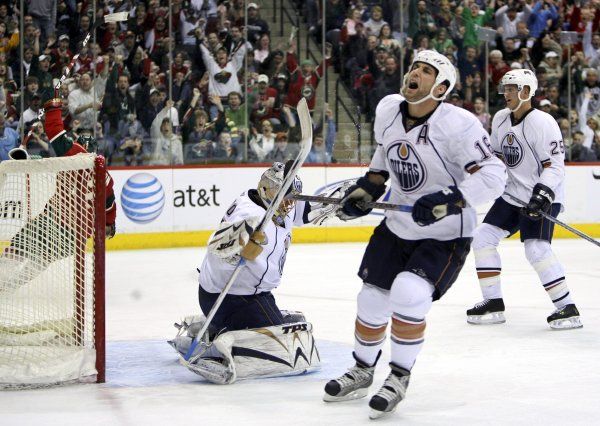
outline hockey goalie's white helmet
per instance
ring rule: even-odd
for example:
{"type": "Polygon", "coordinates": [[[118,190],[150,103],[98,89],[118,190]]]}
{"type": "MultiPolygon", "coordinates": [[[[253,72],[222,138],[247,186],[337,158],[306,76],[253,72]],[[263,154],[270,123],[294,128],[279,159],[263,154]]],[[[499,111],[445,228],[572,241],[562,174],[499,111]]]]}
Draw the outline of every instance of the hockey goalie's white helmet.
{"type": "MultiPolygon", "coordinates": [[[[429,94],[418,101],[407,101],[408,103],[415,104],[421,103],[430,98],[437,101],[442,101],[448,96],[455,86],[457,78],[456,70],[454,66],[447,57],[433,50],[424,50],[417,53],[412,62],[410,69],[412,71],[414,64],[418,62],[425,63],[431,66],[437,70],[437,76],[429,94]],[[443,83],[446,83],[447,89],[444,94],[439,97],[434,96],[434,89],[443,83]]],[[[405,74],[403,81],[403,88],[407,87],[410,71],[405,74]]]]}
{"type": "Polygon", "coordinates": [[[515,111],[519,109],[523,103],[529,101],[535,94],[538,88],[538,82],[534,72],[528,69],[516,69],[507,72],[502,78],[498,87],[498,94],[505,94],[506,86],[511,85],[515,85],[517,88],[519,102],[518,106],[511,111],[515,111]],[[522,93],[525,86],[529,87],[529,94],[526,96],[522,93]]]}
{"type": "MultiPolygon", "coordinates": [[[[257,189],[259,195],[267,207],[272,203],[283,183],[286,173],[286,167],[283,163],[275,162],[272,166],[263,173],[260,179],[257,189]]],[[[273,220],[278,224],[282,224],[284,218],[294,206],[295,200],[290,196],[302,193],[302,183],[299,177],[295,176],[293,181],[285,197],[277,209],[273,220]]]]}

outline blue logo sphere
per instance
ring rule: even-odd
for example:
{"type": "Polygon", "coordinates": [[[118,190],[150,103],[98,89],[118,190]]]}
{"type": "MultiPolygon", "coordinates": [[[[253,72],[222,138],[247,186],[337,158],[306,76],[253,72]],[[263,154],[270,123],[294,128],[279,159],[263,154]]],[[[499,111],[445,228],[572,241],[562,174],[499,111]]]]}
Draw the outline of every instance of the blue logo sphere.
{"type": "Polygon", "coordinates": [[[139,173],[132,176],[128,179],[123,187],[121,194],[121,206],[127,218],[136,223],[142,224],[151,222],[157,218],[162,212],[165,202],[165,196],[163,188],[157,178],[147,173],[139,173]]]}

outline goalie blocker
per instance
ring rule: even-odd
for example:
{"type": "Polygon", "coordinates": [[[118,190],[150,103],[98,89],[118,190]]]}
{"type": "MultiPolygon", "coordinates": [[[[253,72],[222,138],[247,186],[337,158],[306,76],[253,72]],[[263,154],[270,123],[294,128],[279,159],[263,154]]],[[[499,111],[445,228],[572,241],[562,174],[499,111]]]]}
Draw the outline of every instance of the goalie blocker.
{"type": "Polygon", "coordinates": [[[196,359],[193,363],[184,362],[184,357],[205,320],[205,316],[187,316],[181,325],[175,324],[179,331],[176,337],[168,343],[180,354],[182,363],[191,371],[216,384],[231,384],[240,379],[294,375],[315,371],[320,368],[320,357],[312,333],[312,324],[305,321],[302,313],[281,311],[282,316],[291,322],[276,326],[223,332],[210,341],[208,332],[201,338],[204,344],[196,346],[199,353],[193,354],[196,359]]]}

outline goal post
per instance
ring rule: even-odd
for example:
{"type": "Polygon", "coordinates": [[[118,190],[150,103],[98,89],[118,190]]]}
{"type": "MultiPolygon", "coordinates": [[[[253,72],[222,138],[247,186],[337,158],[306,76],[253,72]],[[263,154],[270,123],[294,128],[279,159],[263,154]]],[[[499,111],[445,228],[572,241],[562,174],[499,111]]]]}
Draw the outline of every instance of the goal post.
{"type": "Polygon", "coordinates": [[[4,161],[0,163],[0,388],[38,387],[77,382],[103,382],[105,378],[104,252],[106,171],[103,157],[92,154],[80,154],[75,156],[37,160],[4,161]]]}

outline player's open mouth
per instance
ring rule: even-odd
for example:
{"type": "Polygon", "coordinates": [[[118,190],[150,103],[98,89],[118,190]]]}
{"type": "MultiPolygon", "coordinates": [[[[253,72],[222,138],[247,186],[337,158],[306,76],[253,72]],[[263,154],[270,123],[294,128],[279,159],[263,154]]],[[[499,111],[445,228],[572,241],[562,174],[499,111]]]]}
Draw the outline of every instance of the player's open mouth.
{"type": "Polygon", "coordinates": [[[408,88],[411,89],[418,89],[418,83],[414,81],[410,82],[409,83],[408,88]]]}

